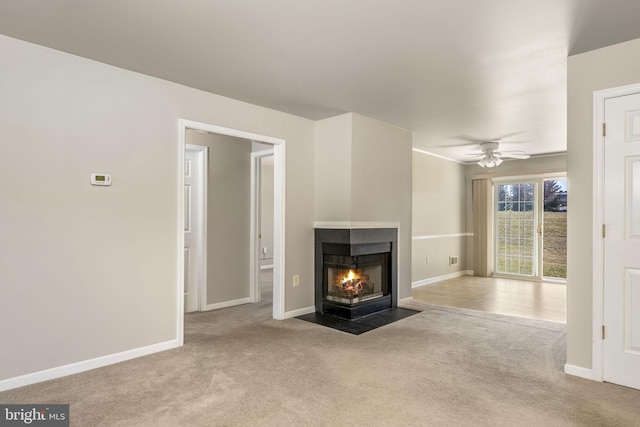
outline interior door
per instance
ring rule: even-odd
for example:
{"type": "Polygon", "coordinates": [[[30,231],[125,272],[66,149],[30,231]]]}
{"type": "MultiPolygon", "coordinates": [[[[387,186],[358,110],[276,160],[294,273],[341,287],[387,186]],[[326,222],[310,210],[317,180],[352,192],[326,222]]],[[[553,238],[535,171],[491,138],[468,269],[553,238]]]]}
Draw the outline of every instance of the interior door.
{"type": "Polygon", "coordinates": [[[603,342],[603,379],[607,381],[640,389],[640,93],[606,100],[605,105],[606,134],[605,139],[604,206],[605,235],[604,248],[604,314],[605,338],[603,342]]]}
{"type": "Polygon", "coordinates": [[[190,312],[197,311],[199,307],[199,297],[200,281],[202,277],[201,270],[203,260],[202,255],[201,233],[202,221],[202,194],[203,160],[204,150],[188,146],[185,153],[185,181],[184,198],[185,218],[184,241],[184,312],[190,312]]]}

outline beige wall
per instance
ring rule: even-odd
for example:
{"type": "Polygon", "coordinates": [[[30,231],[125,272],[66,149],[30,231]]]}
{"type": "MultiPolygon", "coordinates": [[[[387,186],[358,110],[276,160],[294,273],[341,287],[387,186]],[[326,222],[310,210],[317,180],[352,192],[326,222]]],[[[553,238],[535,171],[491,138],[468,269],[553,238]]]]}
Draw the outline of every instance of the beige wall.
{"type": "Polygon", "coordinates": [[[411,168],[412,134],[399,128],[353,113],[352,167],[351,172],[351,220],[357,222],[400,222],[398,256],[398,295],[400,299],[411,297],[411,229],[412,179],[411,168]]]}
{"type": "Polygon", "coordinates": [[[467,241],[471,239],[464,235],[470,229],[466,224],[467,209],[466,202],[465,165],[419,152],[413,152],[413,209],[412,222],[413,226],[412,255],[412,282],[416,285],[434,278],[467,270],[467,241]],[[459,261],[458,265],[449,266],[449,256],[458,256],[459,261]],[[429,263],[425,260],[429,256],[429,263]]]}
{"type": "Polygon", "coordinates": [[[593,91],[601,90],[631,84],[640,83],[640,39],[569,57],[568,64],[568,188],[570,206],[568,212],[568,281],[567,364],[592,369],[592,320],[593,308],[592,303],[593,287],[592,266],[593,240],[593,149],[593,91]]]}
{"type": "Polygon", "coordinates": [[[250,297],[250,279],[248,266],[250,262],[250,237],[251,141],[217,134],[209,134],[188,130],[186,143],[209,147],[208,154],[207,238],[207,304],[212,304],[250,297]]]}
{"type": "Polygon", "coordinates": [[[398,273],[399,298],[410,298],[411,241],[411,154],[412,136],[409,132],[382,122],[352,113],[318,121],[316,125],[316,221],[359,222],[391,222],[400,223],[398,273]]]}
{"type": "Polygon", "coordinates": [[[6,37],[0,35],[0,141],[0,192],[3,198],[0,213],[0,288],[1,380],[176,339],[177,308],[178,216],[178,119],[183,118],[285,139],[286,143],[286,277],[300,273],[301,286],[293,289],[288,279],[285,295],[285,311],[313,306],[314,122],[309,120],[211,94],[6,37]],[[112,187],[89,186],[90,172],[112,173],[112,187]]]}
{"type": "Polygon", "coordinates": [[[347,221],[351,216],[351,199],[352,187],[351,183],[352,167],[352,127],[353,115],[350,113],[322,120],[316,122],[315,171],[315,219],[321,221],[347,221]]]}

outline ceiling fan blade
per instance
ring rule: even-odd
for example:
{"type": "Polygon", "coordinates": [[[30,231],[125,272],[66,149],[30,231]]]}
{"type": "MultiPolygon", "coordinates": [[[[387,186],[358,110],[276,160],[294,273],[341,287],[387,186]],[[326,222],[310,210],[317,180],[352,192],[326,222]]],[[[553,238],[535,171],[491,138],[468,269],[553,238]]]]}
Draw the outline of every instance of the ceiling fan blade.
{"type": "MultiPolygon", "coordinates": [[[[499,137],[494,139],[496,141],[501,141],[508,138],[521,134],[523,132],[514,132],[510,133],[500,136],[499,137]]],[[[513,142],[511,141],[510,141],[508,142],[513,142]]]]}
{"type": "Polygon", "coordinates": [[[469,157],[473,158],[474,157],[480,158],[485,156],[485,154],[483,153],[465,153],[466,156],[469,157]]]}
{"type": "Polygon", "coordinates": [[[522,159],[526,159],[530,158],[530,155],[526,154],[526,153],[510,152],[503,152],[497,153],[497,152],[493,154],[495,155],[503,158],[522,159]]]}
{"type": "MultiPolygon", "coordinates": [[[[470,145],[481,145],[487,143],[496,143],[513,136],[521,134],[523,132],[514,132],[502,135],[496,138],[480,138],[468,135],[459,135],[451,137],[453,139],[462,140],[468,142],[463,144],[445,145],[439,146],[445,148],[458,147],[470,145]]],[[[527,142],[525,141],[508,141],[509,143],[514,142],[512,143],[527,142]]]]}
{"type": "Polygon", "coordinates": [[[454,136],[453,139],[468,141],[468,144],[460,144],[462,145],[481,144],[486,142],[490,142],[491,140],[479,138],[474,137],[466,135],[457,135],[459,136],[454,136]]]}
{"type": "Polygon", "coordinates": [[[446,148],[462,147],[467,146],[478,145],[478,142],[467,142],[469,143],[458,144],[440,145],[437,147],[446,148]]]}

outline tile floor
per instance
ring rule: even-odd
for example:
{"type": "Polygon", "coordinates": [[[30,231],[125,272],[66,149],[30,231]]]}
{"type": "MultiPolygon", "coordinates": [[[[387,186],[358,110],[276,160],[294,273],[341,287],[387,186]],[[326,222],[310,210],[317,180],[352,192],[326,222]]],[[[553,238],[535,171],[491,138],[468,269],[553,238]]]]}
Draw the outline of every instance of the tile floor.
{"type": "Polygon", "coordinates": [[[439,305],[464,308],[507,315],[545,320],[562,323],[566,323],[566,285],[561,283],[537,282],[498,278],[492,278],[469,276],[463,276],[432,284],[417,287],[412,290],[412,296],[415,301],[439,305]]]}

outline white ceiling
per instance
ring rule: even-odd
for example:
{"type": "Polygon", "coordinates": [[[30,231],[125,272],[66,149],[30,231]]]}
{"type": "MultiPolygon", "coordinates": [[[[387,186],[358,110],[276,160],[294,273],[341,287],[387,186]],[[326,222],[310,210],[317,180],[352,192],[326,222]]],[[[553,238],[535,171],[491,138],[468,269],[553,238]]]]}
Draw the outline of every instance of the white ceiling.
{"type": "Polygon", "coordinates": [[[640,37],[640,0],[175,0],[0,0],[0,33],[222,95],[317,120],[351,111],[415,132],[414,148],[461,160],[477,147],[451,147],[466,143],[461,137],[487,139],[518,133],[502,142],[501,150],[520,149],[535,155],[566,150],[566,56],[640,37]]]}

